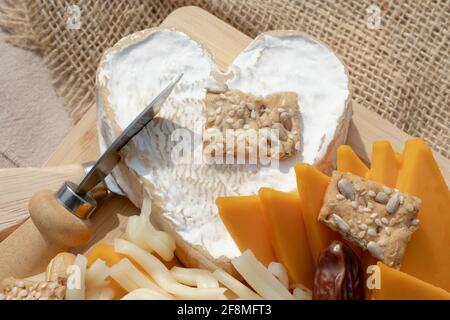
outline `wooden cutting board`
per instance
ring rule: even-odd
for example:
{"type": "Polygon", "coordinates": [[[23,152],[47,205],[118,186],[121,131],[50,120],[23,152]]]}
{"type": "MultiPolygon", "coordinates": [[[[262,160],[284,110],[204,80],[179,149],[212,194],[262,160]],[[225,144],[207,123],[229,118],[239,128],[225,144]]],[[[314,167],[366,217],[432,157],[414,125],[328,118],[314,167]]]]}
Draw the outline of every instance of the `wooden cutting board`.
{"type": "MultiPolygon", "coordinates": [[[[221,68],[225,69],[232,61],[249,43],[252,39],[202,9],[195,7],[183,7],[170,14],[163,22],[162,26],[176,28],[186,32],[206,45],[210,50],[221,68]]],[[[367,163],[370,158],[371,145],[374,140],[389,140],[395,150],[402,151],[404,141],[411,137],[376,114],[365,109],[360,105],[353,103],[354,114],[350,128],[347,142],[367,163]]],[[[45,166],[56,166],[65,164],[78,163],[94,160],[98,157],[99,153],[96,127],[96,114],[94,105],[67,136],[62,143],[48,160],[45,166]]],[[[126,223],[127,217],[140,212],[125,197],[113,196],[93,215],[92,221],[95,231],[95,235],[91,242],[84,248],[80,249],[81,253],[88,250],[91,245],[100,241],[107,241],[123,235],[126,223]]],[[[435,154],[448,185],[450,181],[450,161],[435,154]]]]}

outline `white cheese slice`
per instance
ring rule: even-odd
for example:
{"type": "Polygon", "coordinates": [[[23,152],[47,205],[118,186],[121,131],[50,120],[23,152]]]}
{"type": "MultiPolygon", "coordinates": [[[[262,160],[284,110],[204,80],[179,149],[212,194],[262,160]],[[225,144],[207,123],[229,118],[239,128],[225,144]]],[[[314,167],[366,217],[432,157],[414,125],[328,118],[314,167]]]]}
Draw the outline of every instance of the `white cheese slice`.
{"type": "Polygon", "coordinates": [[[156,28],[143,31],[127,36],[104,54],[97,73],[97,95],[98,127],[101,151],[105,148],[170,80],[182,72],[184,76],[163,107],[158,118],[154,120],[124,148],[122,161],[114,171],[114,176],[120,186],[135,205],[140,206],[144,194],[152,198],[153,204],[152,218],[164,229],[175,236],[179,249],[177,253],[183,262],[191,266],[213,268],[217,265],[230,270],[229,260],[241,254],[221,221],[215,203],[217,196],[255,194],[262,186],[287,191],[297,188],[293,166],[298,160],[313,164],[330,171],[333,163],[337,146],[345,141],[351,113],[350,100],[350,84],[345,67],[331,50],[311,38],[296,32],[273,32],[260,35],[236,58],[224,77],[220,72],[209,51],[186,34],[177,30],[156,28]],[[201,136],[205,121],[203,100],[208,86],[215,83],[217,78],[227,78],[228,87],[257,95],[262,95],[282,91],[295,91],[298,95],[301,117],[301,131],[302,148],[296,157],[280,161],[279,167],[205,164],[201,159],[202,149],[201,136]],[[186,163],[175,162],[173,157],[174,147],[180,146],[177,129],[187,130],[193,146],[188,154],[191,160],[186,163]]]}

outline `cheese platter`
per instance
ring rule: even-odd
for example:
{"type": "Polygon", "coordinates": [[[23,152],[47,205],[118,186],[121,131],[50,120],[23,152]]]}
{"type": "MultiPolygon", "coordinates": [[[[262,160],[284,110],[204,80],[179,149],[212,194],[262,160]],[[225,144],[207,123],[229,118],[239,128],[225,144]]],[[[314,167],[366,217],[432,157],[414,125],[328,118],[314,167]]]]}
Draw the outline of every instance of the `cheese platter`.
{"type": "MultiPolygon", "coordinates": [[[[41,182],[20,196],[10,199],[9,212],[22,220],[27,218],[26,205],[31,195],[50,180],[55,182],[52,167],[71,166],[65,179],[80,181],[83,177],[80,164],[97,159],[135,116],[143,100],[148,101],[168,79],[164,72],[184,72],[183,78],[159,116],[174,120],[177,126],[196,131],[189,123],[195,121],[195,105],[202,104],[205,88],[211,98],[204,101],[207,107],[215,108],[212,123],[217,126],[221,108],[237,122],[247,123],[258,131],[265,120],[253,113],[253,108],[261,115],[267,110],[283,124],[283,114],[289,114],[299,126],[303,137],[297,137],[290,124],[283,147],[292,142],[281,156],[299,153],[284,170],[260,170],[261,174],[235,172],[221,176],[201,167],[185,168],[173,176],[165,158],[158,159],[149,150],[162,150],[147,142],[158,140],[158,132],[169,131],[168,137],[177,127],[158,121],[150,129],[126,146],[124,157],[114,171],[115,181],[127,196],[108,195],[91,218],[89,239],[70,251],[78,256],[56,256],[48,266],[54,254],[30,258],[43,251],[33,239],[16,235],[31,234],[33,227],[26,223],[0,243],[1,261],[15,261],[0,264],[0,277],[23,277],[41,273],[47,268],[47,280],[57,262],[84,267],[88,278],[106,271],[114,281],[98,290],[67,290],[65,295],[71,299],[121,295],[130,299],[147,298],[228,298],[218,281],[239,298],[295,299],[326,298],[344,299],[349,294],[336,291],[332,296],[319,290],[324,280],[319,271],[332,255],[347,261],[361,261],[361,268],[377,264],[374,257],[386,264],[381,266],[383,281],[428,290],[430,298],[448,298],[450,276],[445,268],[450,264],[448,254],[425,267],[414,254],[405,254],[405,248],[413,233],[420,234],[411,242],[434,257],[448,244],[448,237],[439,231],[433,236],[444,241],[443,245],[425,249],[420,239],[438,224],[436,218],[419,218],[424,227],[420,229],[417,216],[421,200],[406,193],[425,193],[416,187],[410,173],[420,165],[436,190],[446,199],[450,177],[450,161],[431,152],[421,140],[414,139],[351,99],[351,86],[345,66],[326,46],[302,33],[291,31],[266,32],[253,40],[207,12],[195,7],[184,7],[171,13],[158,28],[141,31],[125,38],[103,55],[97,76],[97,105],[92,107],[70,133],[47,162],[48,174],[40,174],[41,182]],[[158,286],[153,283],[135,287],[123,279],[124,275],[137,277],[139,267],[152,276],[158,286]],[[300,115],[288,112],[281,101],[290,101],[287,91],[297,93],[300,115]],[[340,206],[329,199],[317,215],[323,200],[331,198],[348,202],[345,212],[355,209],[358,218],[338,213],[340,206]],[[244,189],[219,190],[216,185],[229,185],[227,180],[240,182],[244,189]],[[331,183],[328,177],[333,169],[350,174],[331,183]],[[238,118],[234,105],[248,106],[249,117],[238,118]],[[152,243],[149,252],[156,252],[158,259],[147,256],[137,247],[152,243]],[[217,175],[219,182],[213,186],[198,174],[217,175]],[[353,220],[364,219],[372,222],[359,222],[359,231],[349,230],[353,220]],[[291,74],[292,64],[298,70],[310,68],[306,75],[291,74]],[[139,72],[160,68],[160,77],[139,72]],[[196,183],[206,186],[210,196],[203,197],[206,189],[193,190],[196,183]],[[303,212],[304,226],[294,221],[299,211],[303,212]],[[253,233],[246,230],[251,223],[262,226],[253,233]],[[133,257],[141,266],[133,266],[124,256],[133,257]],[[127,82],[136,83],[136,76],[139,80],[138,89],[131,89],[127,82]],[[299,240],[289,245],[284,233],[299,240]],[[170,272],[159,278],[155,274],[170,267],[170,272]],[[310,107],[322,104],[323,115],[310,107]],[[302,86],[302,83],[320,84],[321,88],[302,86]],[[264,279],[264,283],[254,280],[253,273],[264,279]],[[266,221],[270,221],[271,231],[266,234],[266,221]],[[316,199],[320,192],[320,205],[309,199],[316,199]],[[183,190],[188,190],[189,198],[183,198],[183,190]],[[402,268],[398,271],[401,258],[405,258],[402,268]],[[243,277],[254,291],[241,282],[243,277]],[[190,290],[196,286],[210,290],[190,290]],[[206,83],[202,88],[190,84],[206,83]],[[145,93],[139,91],[139,85],[145,87],[145,93]],[[304,139],[301,147],[297,147],[300,138],[304,139]],[[279,206],[287,208],[281,214],[279,206]],[[320,57],[315,63],[311,56],[320,57]],[[288,68],[281,70],[287,60],[288,68]],[[366,199],[366,192],[374,201],[366,199]],[[161,230],[155,229],[148,219],[161,230]],[[278,96],[270,96],[274,90],[278,96]]],[[[398,298],[392,291],[373,290],[371,299],[398,298]]],[[[423,210],[449,209],[445,203],[429,208],[427,194],[423,210]]],[[[363,271],[357,269],[345,281],[354,281],[364,277],[363,271]]],[[[18,190],[31,177],[25,173],[16,183],[18,190]]],[[[357,299],[364,295],[360,287],[348,298],[357,299]]],[[[448,225],[450,212],[443,212],[443,226],[448,225]]],[[[5,286],[11,290],[18,282],[10,282],[5,286]]],[[[50,189],[59,187],[54,182],[50,189]]]]}

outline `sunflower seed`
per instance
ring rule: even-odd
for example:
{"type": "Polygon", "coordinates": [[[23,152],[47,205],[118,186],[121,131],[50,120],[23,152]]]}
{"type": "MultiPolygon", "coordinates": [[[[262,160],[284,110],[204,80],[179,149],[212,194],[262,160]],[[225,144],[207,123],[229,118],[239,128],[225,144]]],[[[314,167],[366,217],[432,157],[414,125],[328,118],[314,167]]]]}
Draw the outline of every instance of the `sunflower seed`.
{"type": "Polygon", "coordinates": [[[274,123],[272,126],[273,129],[278,130],[279,139],[282,141],[286,141],[288,138],[288,137],[287,133],[285,129],[282,125],[283,124],[276,122],[278,123],[274,123]]]}
{"type": "Polygon", "coordinates": [[[368,192],[368,196],[373,197],[377,196],[376,195],[376,194],[373,190],[369,190],[368,192]]]}
{"type": "Polygon", "coordinates": [[[215,123],[215,117],[209,117],[207,120],[208,125],[213,125],[211,124],[215,123]]]}
{"type": "Polygon", "coordinates": [[[373,236],[373,237],[377,236],[377,233],[375,229],[373,228],[369,228],[367,232],[367,233],[369,236],[373,236]]]}
{"type": "Polygon", "coordinates": [[[282,112],[280,116],[280,121],[285,128],[289,131],[292,130],[292,121],[291,116],[286,112],[282,112]]]}
{"type": "Polygon", "coordinates": [[[387,203],[389,199],[387,193],[383,192],[378,192],[378,193],[375,198],[375,202],[376,201],[380,203],[385,204],[387,203]]]}
{"type": "Polygon", "coordinates": [[[384,258],[384,254],[383,250],[378,244],[373,241],[369,241],[368,245],[367,243],[367,248],[368,250],[372,255],[373,256],[378,259],[381,260],[384,258]]]}
{"type": "Polygon", "coordinates": [[[218,115],[220,116],[217,116],[215,122],[215,126],[218,127],[220,126],[223,120],[223,116],[222,115],[218,115]]]}
{"type": "Polygon", "coordinates": [[[351,201],[355,200],[355,196],[354,191],[350,183],[347,179],[343,178],[339,180],[338,185],[339,192],[345,196],[348,199],[353,200],[351,201]]]}
{"type": "Polygon", "coordinates": [[[340,230],[344,232],[348,232],[350,228],[348,224],[339,216],[336,214],[332,214],[332,216],[337,225],[340,230]]]}
{"type": "Polygon", "coordinates": [[[396,195],[395,195],[391,197],[386,205],[386,211],[391,214],[395,213],[397,210],[399,206],[400,202],[399,197],[396,195]]]}
{"type": "Polygon", "coordinates": [[[412,220],[411,223],[413,225],[418,225],[420,222],[420,220],[416,218],[412,220]]]}

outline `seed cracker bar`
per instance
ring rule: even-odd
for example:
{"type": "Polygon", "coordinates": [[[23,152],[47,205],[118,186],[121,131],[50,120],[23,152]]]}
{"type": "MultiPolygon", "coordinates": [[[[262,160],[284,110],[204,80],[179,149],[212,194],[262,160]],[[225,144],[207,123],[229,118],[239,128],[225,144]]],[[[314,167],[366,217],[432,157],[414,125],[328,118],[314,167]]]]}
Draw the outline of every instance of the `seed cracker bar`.
{"type": "Polygon", "coordinates": [[[421,202],[418,198],[387,187],[376,182],[348,173],[342,173],[334,171],[332,175],[318,219],[332,229],[339,232],[344,238],[370,252],[372,256],[382,261],[387,265],[395,268],[399,268],[408,243],[413,233],[418,227],[419,221],[417,217],[421,202]]]}
{"type": "Polygon", "coordinates": [[[288,92],[275,93],[263,97],[259,97],[236,90],[227,90],[223,92],[207,92],[205,100],[207,121],[206,126],[206,133],[204,141],[204,150],[213,150],[214,155],[220,155],[231,154],[236,157],[241,156],[247,158],[251,151],[261,152],[261,138],[268,139],[270,134],[269,129],[276,129],[278,133],[276,141],[279,147],[277,151],[273,151],[266,147],[267,155],[279,159],[283,159],[291,157],[297,153],[300,147],[300,117],[296,93],[288,92]],[[224,134],[228,130],[233,133],[233,138],[230,142],[224,134]],[[257,133],[259,140],[253,140],[249,138],[249,133],[257,133]],[[245,148],[238,148],[238,143],[244,141],[245,148]],[[278,152],[273,155],[269,152],[278,152]]]}

